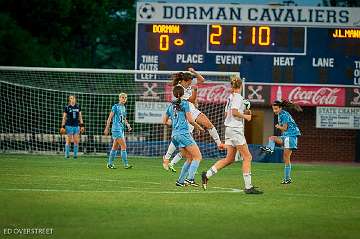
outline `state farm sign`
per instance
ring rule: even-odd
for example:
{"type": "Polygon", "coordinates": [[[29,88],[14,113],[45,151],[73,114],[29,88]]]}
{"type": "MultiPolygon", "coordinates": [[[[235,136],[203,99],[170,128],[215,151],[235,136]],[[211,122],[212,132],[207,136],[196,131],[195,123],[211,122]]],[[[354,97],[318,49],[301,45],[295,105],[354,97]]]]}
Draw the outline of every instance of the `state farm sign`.
{"type": "MultiPolygon", "coordinates": [[[[200,84],[198,85],[197,96],[197,101],[200,103],[208,103],[221,104],[226,103],[227,99],[227,97],[231,94],[230,89],[230,84],[223,84],[209,83],[207,84],[200,84]]],[[[170,85],[166,85],[165,89],[166,93],[166,100],[169,101],[173,100],[172,92],[172,88],[174,88],[170,85]]]]}
{"type": "Polygon", "coordinates": [[[328,87],[306,86],[273,86],[271,90],[271,100],[272,102],[276,100],[283,99],[287,99],[293,102],[303,106],[345,106],[345,88],[335,87],[328,87]]]}

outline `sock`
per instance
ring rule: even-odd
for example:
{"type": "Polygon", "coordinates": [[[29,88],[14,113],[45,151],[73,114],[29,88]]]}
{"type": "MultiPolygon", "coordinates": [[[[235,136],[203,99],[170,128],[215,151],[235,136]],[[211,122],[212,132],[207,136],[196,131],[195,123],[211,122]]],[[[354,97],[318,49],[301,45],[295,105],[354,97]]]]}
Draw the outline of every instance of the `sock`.
{"type": "Polygon", "coordinates": [[[291,168],[291,164],[286,165],[285,163],[284,171],[284,175],[285,179],[289,180],[288,179],[290,178],[291,168]]]}
{"type": "Polygon", "coordinates": [[[213,166],[207,171],[206,176],[208,178],[209,178],[217,173],[218,171],[215,166],[213,166]]]}
{"type": "Polygon", "coordinates": [[[108,165],[112,165],[113,164],[113,160],[115,160],[117,152],[117,150],[111,150],[109,154],[108,165]]]}
{"type": "Polygon", "coordinates": [[[182,154],[179,152],[173,159],[170,163],[172,165],[174,165],[179,162],[182,158],[182,154]]]}
{"type": "Polygon", "coordinates": [[[274,150],[275,146],[275,141],[269,139],[269,141],[267,147],[268,147],[272,150],[274,150]]]}
{"type": "Polygon", "coordinates": [[[194,180],[196,172],[199,166],[200,162],[200,160],[193,160],[191,163],[189,170],[188,179],[190,180],[194,180]]]}
{"type": "Polygon", "coordinates": [[[78,146],[79,148],[78,144],[74,144],[74,157],[75,159],[78,155],[78,146]]]}
{"type": "Polygon", "coordinates": [[[178,179],[178,182],[183,183],[184,183],[185,178],[188,173],[189,167],[190,167],[190,163],[187,161],[185,161],[182,167],[180,175],[178,179]]]}
{"type": "Polygon", "coordinates": [[[164,155],[165,159],[169,160],[174,152],[175,152],[176,148],[174,144],[173,145],[172,141],[168,147],[168,149],[165,156],[164,155]]]}
{"type": "Polygon", "coordinates": [[[243,158],[239,152],[238,150],[235,155],[235,161],[242,161],[243,159],[243,158]]]}
{"type": "Polygon", "coordinates": [[[212,128],[207,130],[216,143],[217,145],[221,144],[221,141],[217,131],[215,127],[212,128]]]}
{"type": "Polygon", "coordinates": [[[125,150],[121,150],[121,156],[124,166],[127,166],[128,164],[127,155],[127,151],[125,150]]]}
{"type": "Polygon", "coordinates": [[[243,176],[245,185],[245,189],[250,189],[252,187],[251,180],[251,173],[244,173],[243,176]]]}
{"type": "Polygon", "coordinates": [[[66,144],[65,145],[65,157],[69,157],[70,153],[70,145],[66,144]]]}

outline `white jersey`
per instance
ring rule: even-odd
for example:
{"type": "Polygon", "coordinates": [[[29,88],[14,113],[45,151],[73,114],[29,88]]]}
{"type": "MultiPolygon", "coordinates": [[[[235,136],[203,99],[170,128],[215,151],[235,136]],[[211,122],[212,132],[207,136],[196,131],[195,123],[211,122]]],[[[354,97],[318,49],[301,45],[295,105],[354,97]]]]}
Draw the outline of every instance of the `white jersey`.
{"type": "Polygon", "coordinates": [[[187,88],[183,87],[184,89],[184,96],[183,94],[182,99],[187,100],[192,96],[192,86],[197,84],[197,80],[195,79],[193,79],[192,82],[192,84],[188,87],[187,88]]]}
{"type": "Polygon", "coordinates": [[[244,128],[244,125],[243,118],[235,117],[232,114],[232,109],[237,109],[240,113],[244,113],[245,107],[244,102],[244,98],[238,93],[233,93],[235,94],[231,94],[228,98],[226,106],[225,111],[227,114],[224,124],[227,127],[233,127],[240,128],[244,128]]]}
{"type": "MultiPolygon", "coordinates": [[[[197,83],[197,79],[193,79],[192,82],[192,84],[188,87],[186,88],[179,84],[179,85],[183,87],[184,91],[184,95],[181,98],[185,100],[188,100],[192,95],[192,85],[196,85],[197,83]]],[[[189,104],[190,110],[192,114],[194,120],[198,119],[197,118],[201,113],[192,102],[189,101],[189,104]]]]}

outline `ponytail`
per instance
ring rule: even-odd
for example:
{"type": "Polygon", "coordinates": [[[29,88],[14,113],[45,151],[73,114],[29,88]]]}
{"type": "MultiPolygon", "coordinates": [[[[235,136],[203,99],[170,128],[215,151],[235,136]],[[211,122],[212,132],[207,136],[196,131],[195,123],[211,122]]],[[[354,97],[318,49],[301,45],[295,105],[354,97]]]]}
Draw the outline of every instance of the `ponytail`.
{"type": "Polygon", "coordinates": [[[181,98],[184,94],[184,88],[180,85],[176,85],[173,89],[173,94],[175,98],[177,98],[176,100],[171,103],[175,106],[174,107],[177,111],[181,111],[182,110],[181,103],[181,98]]]}
{"type": "Polygon", "coordinates": [[[301,112],[303,111],[301,107],[297,104],[287,100],[281,100],[283,101],[276,100],[275,102],[274,100],[273,106],[278,106],[282,108],[293,109],[297,111],[297,112],[301,112]]]}

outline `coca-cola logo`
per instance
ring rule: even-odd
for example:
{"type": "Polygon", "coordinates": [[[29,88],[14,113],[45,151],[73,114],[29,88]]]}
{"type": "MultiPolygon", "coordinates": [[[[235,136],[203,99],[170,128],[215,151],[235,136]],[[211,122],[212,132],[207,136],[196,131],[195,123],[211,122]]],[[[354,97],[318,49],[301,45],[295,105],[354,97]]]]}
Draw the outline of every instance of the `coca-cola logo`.
{"type": "Polygon", "coordinates": [[[215,86],[206,87],[202,87],[198,88],[197,97],[197,98],[199,102],[216,103],[225,103],[227,99],[231,92],[230,93],[230,88],[226,85],[213,85],[215,86]]]}
{"type": "Polygon", "coordinates": [[[335,105],[337,104],[338,96],[337,94],[339,93],[341,89],[337,88],[319,88],[315,90],[308,90],[304,89],[301,87],[294,87],[289,93],[288,99],[296,103],[304,105],[335,105]]]}

